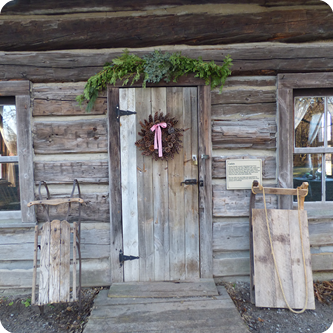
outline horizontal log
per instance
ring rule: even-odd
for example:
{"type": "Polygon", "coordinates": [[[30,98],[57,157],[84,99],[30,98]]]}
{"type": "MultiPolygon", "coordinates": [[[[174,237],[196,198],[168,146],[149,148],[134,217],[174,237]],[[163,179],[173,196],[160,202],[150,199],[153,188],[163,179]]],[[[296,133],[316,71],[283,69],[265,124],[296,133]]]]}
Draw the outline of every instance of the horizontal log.
{"type": "Polygon", "coordinates": [[[107,152],[107,134],[106,121],[103,119],[97,119],[95,120],[86,120],[62,122],[35,122],[33,128],[33,141],[34,149],[36,154],[52,154],[75,153],[94,153],[107,152]]]}
{"type": "MultiPolygon", "coordinates": [[[[249,212],[250,196],[251,190],[226,190],[226,185],[213,185],[213,217],[236,217],[249,216],[249,212]]],[[[270,209],[277,208],[277,196],[273,195],[266,195],[266,200],[267,208],[270,209]]],[[[264,209],[263,199],[263,195],[256,195],[256,208],[264,209]]]]}
{"type": "MultiPolygon", "coordinates": [[[[57,1],[49,0],[47,2],[40,0],[34,0],[34,2],[20,3],[12,3],[10,2],[5,5],[2,10],[2,15],[29,15],[33,14],[37,15],[69,13],[92,12],[134,11],[143,10],[169,8],[175,6],[202,4],[207,4],[207,1],[197,0],[170,0],[156,1],[146,0],[138,2],[132,0],[112,1],[96,0],[93,2],[86,0],[73,0],[69,2],[64,0],[57,1]]],[[[269,1],[261,0],[238,0],[236,4],[256,4],[262,6],[285,6],[309,4],[310,5],[318,5],[318,1],[314,0],[294,0],[293,2],[280,0],[273,0],[269,1]]],[[[232,0],[210,0],[209,3],[224,4],[235,4],[232,0]]]]}
{"type": "Polygon", "coordinates": [[[25,95],[29,94],[30,88],[30,82],[25,80],[26,81],[7,82],[0,82],[0,96],[8,96],[21,95],[25,95]]]}
{"type": "MultiPolygon", "coordinates": [[[[299,72],[303,73],[317,71],[333,71],[332,42],[316,42],[307,44],[295,44],[269,43],[230,45],[210,47],[209,46],[199,47],[178,46],[168,47],[158,47],[164,51],[172,52],[181,51],[183,55],[195,58],[202,57],[204,61],[214,60],[217,64],[221,64],[226,55],[230,55],[233,60],[232,75],[251,75],[258,73],[263,75],[290,72],[295,73],[299,72]]],[[[123,48],[116,50],[92,50],[45,52],[38,53],[34,52],[15,53],[7,52],[0,52],[1,63],[0,68],[0,80],[17,79],[27,79],[35,82],[84,81],[101,70],[104,64],[119,56],[123,53],[123,48]]],[[[141,56],[152,51],[151,47],[144,49],[129,49],[130,52],[141,56]]]]}
{"type": "MultiPolygon", "coordinates": [[[[81,242],[85,244],[90,244],[107,245],[110,243],[109,230],[109,224],[105,223],[81,223],[81,242]]],[[[34,243],[34,227],[29,228],[13,229],[8,228],[4,230],[0,230],[0,245],[15,245],[19,245],[26,242],[30,243],[34,243]]],[[[41,225],[38,226],[41,228],[41,225]]]]}
{"type": "Polygon", "coordinates": [[[212,137],[213,149],[238,149],[243,148],[266,149],[276,149],[276,125],[275,121],[269,120],[255,120],[231,121],[225,120],[227,121],[214,121],[212,125],[212,137]]]}
{"type": "Polygon", "coordinates": [[[72,162],[68,161],[44,162],[34,162],[34,180],[37,182],[42,181],[42,180],[49,184],[72,183],[73,179],[77,179],[81,183],[108,183],[109,180],[108,175],[108,161],[100,161],[93,160],[89,161],[78,161],[72,162]]]}
{"type": "Polygon", "coordinates": [[[213,251],[249,251],[249,223],[235,222],[225,223],[213,223],[213,251]]]}
{"type": "Polygon", "coordinates": [[[235,156],[225,156],[213,157],[212,164],[212,172],[213,178],[222,178],[222,179],[226,178],[226,159],[262,159],[262,175],[263,179],[276,179],[276,157],[270,156],[260,156],[244,155],[240,156],[239,154],[235,156]]]}
{"type": "Polygon", "coordinates": [[[10,18],[2,17],[0,36],[0,49],[6,51],[43,51],[48,50],[117,47],[139,47],[182,44],[193,45],[209,45],[239,43],[248,43],[270,41],[288,42],[293,43],[332,39],[333,35],[332,26],[332,12],[328,6],[320,6],[316,8],[307,7],[299,8],[288,7],[285,11],[279,7],[275,10],[267,10],[235,14],[221,14],[217,4],[215,14],[192,13],[186,14],[180,12],[163,15],[131,16],[105,16],[103,13],[83,16],[70,15],[61,17],[35,18],[20,16],[14,20],[10,18]]]}
{"type": "Polygon", "coordinates": [[[54,206],[55,206],[66,203],[84,203],[84,200],[80,198],[65,198],[67,199],[61,198],[56,199],[44,200],[32,201],[28,203],[28,207],[30,207],[34,205],[40,205],[38,204],[49,206],[47,205],[54,206]]]}
{"type": "MultiPolygon", "coordinates": [[[[246,88],[253,87],[255,88],[260,87],[271,87],[276,86],[276,81],[277,81],[275,76],[249,76],[237,77],[229,76],[226,80],[225,85],[224,83],[224,88],[239,88],[239,87],[243,88],[248,87],[246,88]]],[[[213,92],[217,92],[220,91],[216,88],[213,92]]]]}
{"type": "MultiPolygon", "coordinates": [[[[81,221],[110,222],[109,201],[109,194],[107,193],[88,194],[82,193],[81,197],[85,202],[85,203],[81,210],[81,221]]],[[[67,216],[68,205],[64,204],[65,205],[53,206],[50,207],[50,219],[63,219],[67,216]]],[[[71,210],[68,219],[69,222],[78,221],[78,204],[72,204],[71,210]]],[[[39,222],[43,222],[47,221],[47,217],[46,213],[41,206],[37,206],[37,219],[39,222]]],[[[58,196],[53,196],[50,198],[64,197],[60,195],[58,196]]]]}
{"type": "Polygon", "coordinates": [[[316,246],[333,245],[333,224],[332,220],[327,222],[311,223],[309,223],[309,228],[310,242],[311,246],[316,246]]]}
{"type": "Polygon", "coordinates": [[[231,89],[226,88],[220,93],[215,90],[212,91],[211,97],[212,105],[219,104],[244,104],[267,103],[276,103],[276,87],[274,86],[272,87],[234,87],[231,89]]]}
{"type": "MultiPolygon", "coordinates": [[[[249,258],[245,257],[243,258],[235,258],[213,259],[213,276],[215,277],[245,275],[250,275],[250,262],[249,258]]],[[[318,271],[333,271],[333,253],[328,254],[315,254],[311,255],[312,269],[313,272],[318,271]]]]}
{"type": "Polygon", "coordinates": [[[266,118],[271,120],[276,118],[277,107],[276,103],[254,103],[252,104],[218,104],[212,105],[211,109],[212,115],[212,120],[241,120],[262,119],[266,118]]]}
{"type": "MultiPolygon", "coordinates": [[[[103,259],[99,260],[93,259],[95,260],[82,260],[82,287],[103,286],[107,286],[111,285],[110,270],[110,263],[109,259],[103,259]]],[[[13,269],[0,269],[0,289],[17,288],[31,288],[33,269],[15,269],[15,262],[13,262],[13,269]]],[[[31,268],[33,264],[31,260],[31,268]]],[[[38,284],[39,279],[37,279],[38,284]]]]}

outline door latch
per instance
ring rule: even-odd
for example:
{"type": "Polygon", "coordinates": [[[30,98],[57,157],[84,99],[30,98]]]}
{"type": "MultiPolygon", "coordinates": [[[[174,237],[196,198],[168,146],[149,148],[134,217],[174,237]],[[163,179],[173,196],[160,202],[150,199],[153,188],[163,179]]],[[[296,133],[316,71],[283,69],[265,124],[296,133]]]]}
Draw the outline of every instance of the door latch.
{"type": "Polygon", "coordinates": [[[129,261],[137,259],[139,259],[139,257],[137,256],[131,256],[133,255],[128,256],[123,254],[122,250],[120,250],[119,253],[119,260],[120,266],[121,268],[124,262],[125,261],[129,261]]]}
{"type": "MultiPolygon", "coordinates": [[[[180,186],[181,185],[182,186],[183,184],[188,185],[197,185],[198,183],[197,179],[186,179],[185,181],[181,182],[180,186]]],[[[202,187],[203,185],[203,180],[199,180],[199,186],[202,187]]]]}

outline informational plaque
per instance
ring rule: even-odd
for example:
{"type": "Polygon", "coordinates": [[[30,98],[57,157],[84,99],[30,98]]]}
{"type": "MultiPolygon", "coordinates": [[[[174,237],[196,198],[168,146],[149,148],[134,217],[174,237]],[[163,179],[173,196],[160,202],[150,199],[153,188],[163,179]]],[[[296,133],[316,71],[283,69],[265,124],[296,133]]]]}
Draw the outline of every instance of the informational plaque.
{"type": "Polygon", "coordinates": [[[226,169],[227,189],[251,189],[252,184],[254,180],[257,180],[261,185],[262,181],[262,159],[227,159],[226,162],[226,169]]]}

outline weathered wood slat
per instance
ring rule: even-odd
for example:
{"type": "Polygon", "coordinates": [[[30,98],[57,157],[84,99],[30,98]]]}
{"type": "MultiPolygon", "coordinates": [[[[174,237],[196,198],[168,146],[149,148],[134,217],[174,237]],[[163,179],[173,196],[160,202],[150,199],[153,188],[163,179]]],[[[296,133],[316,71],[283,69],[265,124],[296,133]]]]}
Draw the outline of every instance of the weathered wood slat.
{"type": "MultiPolygon", "coordinates": [[[[275,254],[277,268],[281,279],[285,295],[289,304],[293,308],[302,309],[305,304],[305,290],[308,289],[308,299],[307,308],[312,309],[315,307],[314,300],[310,248],[308,232],[307,216],[306,211],[301,211],[302,232],[307,280],[307,284],[305,284],[305,276],[303,264],[303,258],[301,246],[300,229],[298,222],[298,212],[289,210],[268,210],[268,219],[270,227],[270,234],[272,238],[272,244],[275,254]]],[[[278,280],[276,269],[271,252],[269,240],[267,232],[265,210],[253,209],[253,236],[254,254],[255,298],[256,306],[265,307],[286,307],[286,306],[278,280]]]]}
{"type": "MultiPolygon", "coordinates": [[[[164,185],[168,183],[168,163],[165,161],[157,161],[157,163],[153,162],[153,175],[155,175],[154,179],[153,190],[154,212],[154,245],[155,249],[154,260],[154,273],[156,281],[170,280],[170,263],[169,259],[170,253],[169,235],[168,196],[168,187],[164,185]]],[[[151,101],[152,99],[152,114],[159,112],[167,113],[166,104],[167,88],[152,88],[151,101]]]]}
{"type": "Polygon", "coordinates": [[[198,140],[198,144],[199,180],[203,181],[204,185],[203,187],[199,186],[199,210],[200,232],[200,274],[201,278],[211,278],[213,275],[212,226],[212,215],[213,210],[212,205],[212,175],[211,162],[212,150],[211,127],[211,99],[210,88],[207,86],[200,86],[198,89],[198,131],[199,135],[198,140]],[[208,155],[208,160],[201,157],[205,155],[208,155]]]}
{"type": "Polygon", "coordinates": [[[262,175],[263,179],[276,179],[276,158],[272,156],[261,156],[245,155],[241,156],[237,155],[235,156],[225,156],[213,157],[212,166],[212,172],[213,178],[222,178],[222,179],[226,178],[226,159],[262,159],[262,175]]]}
{"type": "Polygon", "coordinates": [[[124,283],[116,283],[111,286],[107,297],[114,298],[158,298],[181,297],[214,296],[218,296],[218,292],[213,279],[195,279],[193,280],[170,282],[150,282],[124,283]]]}
{"type": "MultiPolygon", "coordinates": [[[[137,135],[136,120],[136,115],[131,115],[120,117],[120,126],[121,162],[122,205],[123,246],[123,253],[126,255],[139,256],[138,221],[138,201],[137,172],[137,149],[134,143],[136,140],[137,135]]],[[[122,110],[126,110],[135,111],[135,89],[119,89],[119,108],[122,110]]],[[[139,263],[137,259],[133,261],[128,261],[124,263],[124,281],[139,281],[139,263]]]]}
{"type": "MultiPolygon", "coordinates": [[[[314,72],[322,70],[333,71],[333,59],[330,42],[315,42],[307,44],[291,44],[267,43],[245,44],[209,47],[209,46],[192,48],[183,46],[169,47],[161,47],[162,50],[171,52],[180,51],[184,55],[196,58],[202,56],[204,61],[214,60],[217,64],[221,64],[225,56],[229,54],[233,60],[233,65],[232,69],[233,75],[262,75],[291,72],[296,73],[314,72]]],[[[18,53],[0,52],[1,61],[0,68],[0,80],[17,79],[25,78],[35,82],[84,81],[102,69],[104,64],[114,58],[120,56],[123,52],[123,48],[116,50],[92,50],[44,52],[40,53],[30,52],[18,53]]],[[[136,49],[129,50],[134,53],[141,56],[152,51],[144,48],[140,50],[136,49]]]]}
{"type": "MultiPolygon", "coordinates": [[[[143,156],[137,148],[136,153],[137,162],[136,171],[138,194],[137,203],[138,201],[138,227],[139,251],[140,257],[139,261],[140,271],[139,281],[145,281],[154,280],[156,271],[155,266],[156,261],[154,257],[155,245],[155,238],[154,231],[155,227],[154,220],[154,208],[159,197],[153,196],[153,177],[154,171],[152,175],[153,161],[150,156],[143,156]]],[[[148,119],[149,115],[152,114],[152,105],[154,102],[153,89],[146,88],[148,89],[135,89],[135,110],[140,116],[136,116],[136,140],[141,139],[137,133],[141,129],[140,122],[144,119],[148,119]]],[[[160,272],[163,273],[162,267],[159,267],[160,272]]],[[[158,222],[156,227],[159,227],[158,222]]]]}
{"type": "Polygon", "coordinates": [[[22,95],[26,95],[30,90],[30,82],[26,80],[22,81],[17,81],[7,82],[9,81],[0,82],[0,96],[7,96],[22,95]]]}
{"type": "MultiPolygon", "coordinates": [[[[276,103],[255,103],[251,104],[218,104],[212,105],[212,120],[242,120],[261,119],[265,118],[270,120],[275,119],[276,115],[276,103]]],[[[237,102],[235,99],[235,103],[237,102]]]]}
{"type": "Polygon", "coordinates": [[[36,162],[34,164],[34,178],[35,182],[44,181],[48,184],[52,184],[54,183],[58,184],[63,183],[72,183],[73,179],[77,179],[80,184],[85,183],[108,183],[109,179],[108,174],[108,161],[98,160],[92,160],[88,161],[76,161],[36,162]]]}
{"type": "Polygon", "coordinates": [[[49,286],[50,263],[50,243],[51,241],[50,236],[50,232],[51,222],[46,222],[43,227],[43,233],[41,239],[41,243],[40,243],[42,251],[40,257],[40,265],[39,284],[41,287],[39,290],[39,296],[38,298],[39,302],[47,304],[49,301],[49,291],[50,285],[49,286]]]}
{"type": "Polygon", "coordinates": [[[229,277],[236,276],[246,276],[250,274],[250,262],[248,257],[244,257],[244,258],[241,257],[239,258],[214,259],[213,262],[213,272],[214,278],[216,277],[231,276],[229,277]]]}
{"type": "MultiPolygon", "coordinates": [[[[110,194],[106,193],[86,194],[82,193],[82,198],[85,203],[81,211],[81,221],[108,222],[110,218],[109,195],[110,194]]],[[[50,218],[52,219],[61,217],[65,219],[69,205],[65,205],[54,206],[50,206],[50,218]]],[[[68,221],[70,222],[77,221],[78,217],[78,204],[73,204],[69,216],[68,221]]],[[[47,221],[47,217],[46,213],[41,206],[37,206],[37,217],[38,221],[47,221]]],[[[51,200],[52,199],[58,196],[52,196],[51,200]]],[[[63,197],[64,195],[59,195],[59,197],[63,197]]],[[[68,196],[68,192],[67,194],[65,196],[68,196]]]]}
{"type": "Polygon", "coordinates": [[[61,277],[60,273],[61,261],[61,224],[60,220],[55,220],[51,222],[50,240],[49,247],[50,262],[49,269],[49,290],[48,288],[49,296],[49,301],[45,303],[55,303],[60,301],[60,281],[61,277]]]}
{"type": "Polygon", "coordinates": [[[6,51],[40,51],[62,49],[82,49],[87,47],[92,48],[121,47],[139,47],[176,44],[201,45],[260,42],[275,40],[282,42],[303,42],[312,41],[316,39],[327,40],[332,38],[332,11],[326,6],[314,8],[304,6],[303,8],[291,8],[271,10],[258,10],[254,12],[231,14],[227,15],[221,14],[217,7],[214,14],[190,13],[184,13],[140,16],[106,16],[102,14],[87,15],[84,19],[80,16],[64,16],[61,20],[52,17],[32,20],[23,16],[16,20],[3,19],[0,40],[0,49],[6,51]],[[154,35],[150,31],[159,31],[154,35]],[[220,29],[211,29],[212,26],[220,29]],[[132,35],[135,30],[135,37],[132,35]],[[119,26],[123,27],[120,31],[119,26]]]}
{"type": "MultiPolygon", "coordinates": [[[[185,235],[185,259],[186,279],[194,279],[200,277],[200,268],[199,225],[198,196],[198,186],[184,186],[185,235]]],[[[198,171],[198,96],[197,88],[195,87],[184,89],[183,94],[184,124],[183,123],[184,128],[190,128],[190,131],[183,136],[184,164],[184,174],[187,179],[198,179],[199,174],[198,171]],[[195,156],[197,162],[194,164],[192,156],[195,156]]]]}
{"type": "Polygon", "coordinates": [[[103,119],[99,119],[95,120],[86,120],[62,122],[35,122],[33,128],[33,142],[36,155],[37,154],[53,154],[72,153],[107,152],[107,136],[106,121],[103,119]]]}
{"type": "MultiPolygon", "coordinates": [[[[60,249],[60,262],[59,273],[60,277],[59,284],[59,297],[60,301],[65,302],[70,302],[70,241],[71,229],[70,224],[66,221],[61,221],[61,242],[59,247],[60,249]]],[[[76,273],[76,268],[75,271],[76,273]]]]}
{"type": "MultiPolygon", "coordinates": [[[[226,185],[213,185],[213,217],[228,217],[245,216],[249,216],[250,190],[226,190],[226,185]]],[[[268,208],[277,208],[277,196],[273,195],[266,195],[266,203],[268,208]]],[[[256,196],[256,208],[263,208],[263,196],[256,196]]]]}
{"type": "Polygon", "coordinates": [[[265,149],[276,149],[276,125],[275,121],[269,120],[247,120],[245,121],[214,121],[212,127],[212,137],[213,149],[238,149],[242,148],[265,149]]]}
{"type": "Polygon", "coordinates": [[[240,87],[225,88],[221,93],[217,90],[213,90],[211,95],[212,97],[212,105],[219,104],[233,104],[237,103],[242,104],[271,103],[274,103],[276,100],[276,86],[268,87],[256,87],[238,86],[240,87]]]}
{"type": "MultiPolygon", "coordinates": [[[[185,259],[185,241],[184,237],[185,233],[185,217],[184,210],[179,208],[184,206],[184,186],[180,186],[181,182],[185,180],[184,167],[184,152],[182,148],[179,154],[175,154],[174,159],[168,161],[168,168],[169,194],[168,198],[169,205],[168,209],[169,219],[170,256],[170,279],[179,279],[184,280],[186,276],[185,259]]],[[[176,124],[180,128],[184,128],[183,97],[183,88],[167,88],[167,113],[171,114],[180,121],[176,124]]]]}

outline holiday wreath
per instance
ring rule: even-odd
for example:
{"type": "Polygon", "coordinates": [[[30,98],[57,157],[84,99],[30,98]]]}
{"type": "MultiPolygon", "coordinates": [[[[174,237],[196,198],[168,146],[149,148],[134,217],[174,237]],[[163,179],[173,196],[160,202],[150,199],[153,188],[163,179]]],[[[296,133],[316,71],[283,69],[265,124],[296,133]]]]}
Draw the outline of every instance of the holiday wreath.
{"type": "Polygon", "coordinates": [[[163,113],[156,112],[153,118],[150,114],[148,120],[144,119],[144,123],[140,121],[141,131],[137,133],[143,138],[135,142],[135,145],[142,151],[142,155],[151,156],[157,161],[159,159],[166,160],[173,159],[175,154],[179,152],[182,147],[180,138],[185,129],[181,128],[177,128],[173,127],[179,122],[175,117],[171,117],[170,114],[163,115],[163,113]]]}

